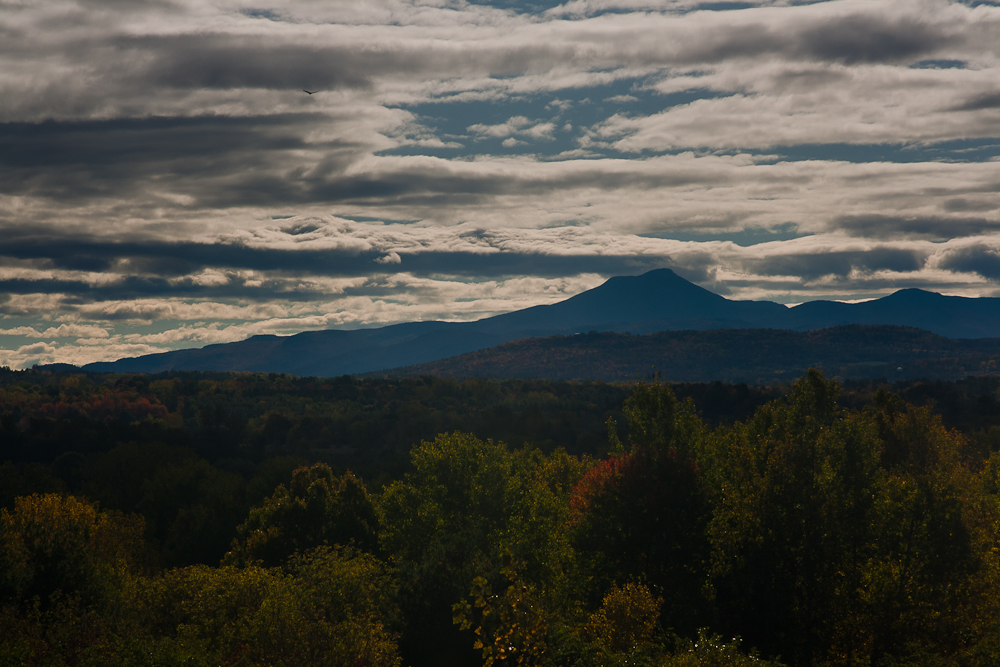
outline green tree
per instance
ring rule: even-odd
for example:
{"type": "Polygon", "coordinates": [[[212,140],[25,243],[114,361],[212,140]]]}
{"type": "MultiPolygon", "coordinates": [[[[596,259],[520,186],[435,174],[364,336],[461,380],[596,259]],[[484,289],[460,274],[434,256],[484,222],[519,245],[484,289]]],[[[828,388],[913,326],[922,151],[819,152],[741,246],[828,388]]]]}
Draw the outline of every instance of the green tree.
{"type": "MultiPolygon", "coordinates": [[[[664,451],[675,450],[684,457],[696,456],[704,434],[704,427],[695,410],[694,404],[689,400],[679,401],[668,385],[640,382],[635,387],[632,394],[626,399],[623,412],[627,419],[629,443],[634,447],[650,447],[664,451]]],[[[612,445],[617,444],[617,434],[611,432],[612,445]]]]}
{"type": "Polygon", "coordinates": [[[477,576],[500,585],[506,554],[514,554],[523,564],[523,575],[534,584],[563,585],[568,545],[563,527],[568,517],[568,493],[588,464],[558,451],[549,457],[535,450],[509,451],[504,444],[481,440],[467,433],[440,434],[434,441],[425,441],[411,451],[413,470],[402,479],[387,486],[379,502],[382,549],[399,568],[407,630],[402,641],[408,661],[421,664],[477,664],[472,635],[459,633],[452,623],[452,606],[464,599],[477,576]]]}
{"type": "Polygon", "coordinates": [[[135,580],[135,570],[143,555],[143,522],[140,516],[100,511],[96,505],[74,497],[49,494],[16,498],[14,509],[0,511],[0,664],[76,664],[92,652],[108,645],[111,637],[128,629],[133,620],[130,603],[135,580]]]}
{"type": "Polygon", "coordinates": [[[141,517],[113,512],[101,512],[96,504],[70,496],[36,494],[17,498],[13,510],[0,510],[0,602],[19,604],[37,598],[43,606],[58,597],[78,596],[86,603],[96,603],[113,594],[115,583],[127,568],[135,566],[143,556],[143,522],[141,517]]]}
{"type": "Polygon", "coordinates": [[[725,632],[740,633],[766,653],[783,655],[796,665],[827,660],[845,664],[879,662],[928,651],[942,655],[954,654],[957,647],[947,641],[962,634],[945,615],[958,615],[967,596],[969,576],[978,567],[967,523],[962,488],[973,481],[957,462],[960,443],[927,413],[887,399],[865,414],[837,409],[838,386],[812,370],[795,385],[787,399],[760,408],[754,418],[714,441],[712,479],[714,514],[708,531],[713,544],[713,583],[725,632]]]}
{"type": "Polygon", "coordinates": [[[370,555],[324,547],[293,557],[286,572],[280,568],[196,566],[168,571],[148,583],[143,593],[152,636],[164,637],[179,645],[200,646],[213,663],[248,666],[343,667],[398,667],[399,661],[394,633],[387,626],[393,619],[392,603],[387,594],[394,587],[383,565],[370,555]]]}
{"type": "Polygon", "coordinates": [[[591,616],[586,628],[589,634],[604,645],[615,651],[628,651],[641,644],[650,642],[657,633],[660,610],[664,600],[654,597],[647,587],[641,584],[629,583],[622,587],[613,586],[605,596],[600,609],[591,616]]]}
{"type": "Polygon", "coordinates": [[[498,662],[521,665],[541,665],[546,663],[550,630],[551,614],[535,588],[522,580],[516,564],[512,562],[500,571],[509,584],[499,593],[495,593],[485,577],[474,578],[470,597],[453,605],[454,621],[463,630],[473,629],[476,637],[472,647],[481,650],[485,667],[490,667],[498,662]]]}
{"type": "Polygon", "coordinates": [[[349,472],[338,478],[326,464],[319,463],[309,467],[303,467],[294,471],[289,489],[281,484],[263,505],[252,510],[248,518],[237,530],[238,536],[225,559],[226,563],[244,565],[253,563],[269,566],[283,565],[294,554],[326,544],[351,544],[361,550],[373,551],[377,548],[378,522],[373,503],[362,481],[349,472]]]}
{"type": "Polygon", "coordinates": [[[907,405],[897,397],[880,390],[864,415],[873,421],[881,443],[881,462],[885,475],[883,487],[877,490],[871,524],[874,555],[866,565],[867,576],[862,589],[862,630],[841,643],[870,646],[873,661],[906,657],[910,652],[953,659],[963,651],[967,643],[976,641],[976,608],[998,591],[987,583],[990,561],[995,562],[998,533],[979,515],[984,487],[963,463],[964,438],[946,429],[930,410],[907,405]]]}

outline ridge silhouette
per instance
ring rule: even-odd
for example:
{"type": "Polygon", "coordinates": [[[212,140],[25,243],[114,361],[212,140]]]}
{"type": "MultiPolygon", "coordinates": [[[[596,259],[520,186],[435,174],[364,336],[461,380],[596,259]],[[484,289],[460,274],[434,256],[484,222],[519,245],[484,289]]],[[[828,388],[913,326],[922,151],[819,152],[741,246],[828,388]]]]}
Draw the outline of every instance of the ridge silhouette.
{"type": "Polygon", "coordinates": [[[363,373],[426,363],[524,338],[603,331],[643,334],[664,331],[768,328],[807,331],[853,324],[906,326],[920,329],[950,338],[979,338],[1000,337],[1000,299],[951,297],[917,289],[905,289],[875,300],[853,304],[819,300],[789,308],[770,301],[732,301],[690,282],[665,267],[636,276],[613,277],[599,286],[552,305],[541,305],[472,322],[412,322],[370,329],[311,331],[289,336],[255,336],[243,341],[89,364],[83,368],[94,371],[155,373],[169,370],[221,370],[279,372],[309,376],[333,376],[363,373]]]}

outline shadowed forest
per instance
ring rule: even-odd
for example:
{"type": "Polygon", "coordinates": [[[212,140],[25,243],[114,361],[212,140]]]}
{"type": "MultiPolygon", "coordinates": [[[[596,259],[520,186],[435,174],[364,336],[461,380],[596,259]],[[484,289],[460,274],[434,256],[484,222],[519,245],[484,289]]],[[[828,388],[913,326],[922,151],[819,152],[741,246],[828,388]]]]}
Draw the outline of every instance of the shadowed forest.
{"type": "Polygon", "coordinates": [[[629,384],[511,380],[300,378],[278,374],[176,373],[141,375],[1,369],[0,391],[0,665],[329,665],[351,667],[393,665],[711,666],[734,665],[992,665],[1000,662],[1000,411],[996,379],[975,378],[954,382],[834,382],[815,370],[788,385],[664,384],[653,378],[629,384]]]}

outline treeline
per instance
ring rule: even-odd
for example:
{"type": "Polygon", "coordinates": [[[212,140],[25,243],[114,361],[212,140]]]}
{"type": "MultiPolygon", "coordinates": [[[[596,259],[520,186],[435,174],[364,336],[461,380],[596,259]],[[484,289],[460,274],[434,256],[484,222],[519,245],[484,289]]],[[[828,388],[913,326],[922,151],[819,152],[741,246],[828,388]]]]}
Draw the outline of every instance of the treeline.
{"type": "Polygon", "coordinates": [[[459,381],[429,377],[400,380],[359,380],[348,376],[326,379],[262,373],[175,372],[153,375],[0,370],[0,426],[5,449],[2,456],[16,461],[49,462],[66,450],[85,454],[109,449],[109,442],[157,442],[191,447],[209,461],[235,459],[259,461],[275,455],[300,454],[375,475],[385,472],[398,476],[408,463],[408,452],[414,443],[457,428],[518,444],[529,439],[544,450],[562,446],[573,451],[602,451],[606,417],[620,409],[629,389],[620,385],[534,381],[499,382],[482,380],[459,381]]]}
{"type": "MultiPolygon", "coordinates": [[[[68,493],[98,502],[103,509],[142,514],[145,519],[145,538],[161,567],[219,563],[246,514],[280,484],[288,484],[295,467],[324,461],[338,474],[353,470],[374,493],[409,469],[411,447],[440,433],[459,431],[521,447],[526,443],[546,453],[561,448],[573,455],[600,458],[607,453],[607,419],[618,421],[618,437],[627,437],[621,407],[632,390],[630,385],[532,380],[485,381],[424,378],[385,380],[344,377],[328,379],[257,373],[169,373],[152,375],[0,370],[0,507],[12,508],[15,497],[37,493],[68,493]]],[[[993,378],[970,378],[962,382],[922,381],[890,385],[909,403],[931,407],[950,428],[960,429],[981,457],[1000,447],[1000,403],[993,378]]],[[[702,420],[711,428],[749,419],[757,408],[787,393],[788,386],[756,387],[715,382],[670,385],[677,397],[692,399],[702,420]]],[[[838,403],[843,407],[863,408],[884,382],[846,382],[838,403]]]]}
{"type": "MultiPolygon", "coordinates": [[[[627,388],[596,384],[322,380],[263,375],[92,376],[37,372],[7,375],[0,397],[4,444],[3,490],[11,495],[0,517],[0,664],[57,665],[675,665],[994,664],[1000,656],[1000,457],[993,445],[999,414],[995,380],[899,385],[895,394],[873,383],[838,385],[813,372],[786,388],[641,383],[627,388]],[[316,459],[329,448],[292,446],[292,429],[335,408],[385,416],[393,400],[459,421],[502,409],[508,422],[551,419],[540,447],[519,436],[514,449],[474,431],[442,429],[408,451],[409,465],[367,476],[316,459]],[[256,441],[276,413],[288,421],[283,439],[256,441]],[[623,399],[614,410],[593,398],[617,393],[623,399]]],[[[520,435],[526,425],[497,424],[520,435]]],[[[382,434],[401,427],[386,418],[382,434]]]]}

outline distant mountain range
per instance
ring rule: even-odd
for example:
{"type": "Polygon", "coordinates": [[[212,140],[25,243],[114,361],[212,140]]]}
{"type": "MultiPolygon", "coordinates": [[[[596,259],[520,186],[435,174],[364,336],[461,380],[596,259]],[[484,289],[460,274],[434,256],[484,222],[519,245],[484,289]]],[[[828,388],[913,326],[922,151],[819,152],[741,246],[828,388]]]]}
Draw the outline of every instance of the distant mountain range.
{"type": "Polygon", "coordinates": [[[772,329],[807,331],[851,324],[906,326],[921,329],[950,338],[979,338],[1000,337],[1000,299],[951,297],[916,289],[906,289],[876,300],[854,304],[817,300],[789,308],[769,301],[732,301],[691,283],[665,268],[633,277],[613,277],[600,286],[553,305],[538,306],[472,322],[415,322],[370,329],[313,331],[290,336],[255,336],[243,341],[90,364],[83,368],[94,371],[155,373],[170,370],[219,370],[281,372],[304,376],[333,376],[357,374],[422,364],[522,339],[591,332],[613,332],[639,334],[681,330],[772,329]]]}
{"type": "Polygon", "coordinates": [[[766,384],[797,379],[811,367],[822,369],[828,376],[849,379],[885,378],[893,381],[920,378],[960,379],[972,375],[1000,373],[1000,338],[954,340],[914,328],[880,325],[848,325],[806,332],[772,329],[729,329],[706,331],[670,331],[644,335],[632,335],[606,332],[516,340],[488,349],[414,366],[368,374],[374,376],[411,376],[515,378],[578,379],[612,381],[638,380],[652,377],[671,382],[708,382],[713,380],[766,384]]]}

